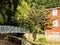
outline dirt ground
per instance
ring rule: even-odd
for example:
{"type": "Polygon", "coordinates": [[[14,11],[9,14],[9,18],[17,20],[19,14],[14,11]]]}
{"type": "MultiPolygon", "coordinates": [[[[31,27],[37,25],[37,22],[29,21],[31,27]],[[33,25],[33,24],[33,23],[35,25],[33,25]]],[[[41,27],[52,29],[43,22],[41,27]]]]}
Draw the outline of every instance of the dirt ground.
{"type": "Polygon", "coordinates": [[[9,42],[11,41],[4,40],[0,40],[0,45],[18,45],[20,44],[9,42]]]}

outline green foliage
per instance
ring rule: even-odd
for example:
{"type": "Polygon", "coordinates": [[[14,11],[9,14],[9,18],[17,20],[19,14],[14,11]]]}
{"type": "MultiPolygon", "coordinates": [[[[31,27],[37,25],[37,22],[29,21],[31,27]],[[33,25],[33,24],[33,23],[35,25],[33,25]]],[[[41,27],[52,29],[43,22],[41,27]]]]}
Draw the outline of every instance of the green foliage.
{"type": "Polygon", "coordinates": [[[0,12],[0,25],[2,23],[3,25],[4,22],[3,18],[0,12]]]}
{"type": "Polygon", "coordinates": [[[32,3],[34,2],[37,3],[40,7],[40,5],[46,7],[44,8],[49,8],[60,7],[60,2],[59,4],[60,0],[33,0],[32,3]]]}
{"type": "Polygon", "coordinates": [[[49,1],[48,0],[2,0],[0,1],[0,8],[1,10],[0,11],[1,14],[0,14],[0,22],[2,24],[4,23],[4,24],[14,25],[17,24],[17,26],[23,27],[23,28],[29,29],[30,31],[32,31],[33,34],[35,38],[36,37],[36,33],[40,32],[41,30],[44,30],[44,27],[45,25],[48,25],[48,27],[50,27],[51,28],[51,25],[53,25],[51,24],[51,21],[49,21],[47,20],[48,18],[51,18],[48,16],[48,11],[47,10],[45,10],[46,8],[53,8],[54,7],[60,6],[60,2],[59,2],[60,0],[49,0],[49,1]],[[2,3],[2,2],[4,2],[2,3]],[[46,20],[45,20],[46,19],[46,20]]]}
{"type": "Polygon", "coordinates": [[[52,43],[44,38],[40,38],[36,41],[43,43],[52,43]]]}
{"type": "MultiPolygon", "coordinates": [[[[44,6],[40,6],[37,4],[35,2],[31,8],[30,5],[26,2],[23,0],[21,3],[21,5],[18,5],[17,8],[18,12],[15,14],[15,18],[14,16],[16,23],[17,21],[18,26],[28,29],[31,31],[32,31],[33,35],[34,38],[36,38],[36,33],[42,32],[44,32],[40,30],[44,30],[44,25],[46,22],[45,23],[45,18],[48,19],[47,17],[50,17],[48,15],[48,11],[44,9],[46,8],[44,6]],[[19,12],[21,13],[18,13],[19,12]]],[[[36,39],[34,39],[34,40],[35,40],[36,39]]]]}
{"type": "Polygon", "coordinates": [[[15,15],[14,19],[15,17],[15,21],[17,21],[18,26],[25,28],[28,28],[29,26],[29,22],[30,24],[29,19],[29,12],[31,9],[29,4],[26,3],[28,2],[22,1],[20,6],[19,4],[17,8],[18,11],[15,15]],[[18,13],[19,12],[21,13],[18,13]]]}
{"type": "MultiPolygon", "coordinates": [[[[16,15],[22,15],[21,17],[20,16],[16,16],[20,18],[22,17],[24,17],[24,19],[28,19],[29,18],[29,13],[28,13],[31,9],[34,3],[37,4],[39,7],[42,7],[43,6],[44,8],[53,8],[53,7],[59,7],[60,6],[60,0],[19,0],[17,1],[17,0],[2,0],[0,1],[0,8],[1,10],[0,10],[0,13],[3,13],[4,14],[4,16],[3,15],[2,16],[5,19],[6,18],[6,21],[5,21],[7,24],[12,21],[11,20],[14,20],[10,18],[14,15],[15,15],[16,12],[16,15]],[[16,10],[18,10],[21,14],[18,14],[18,12],[16,10]],[[4,11],[6,12],[4,13],[4,11]],[[11,19],[11,20],[8,19],[11,19]],[[23,15],[25,15],[23,16],[23,15]],[[6,21],[8,21],[6,22],[6,21]],[[2,3],[3,2],[3,3],[2,3]],[[6,17],[7,17],[7,18],[6,17]],[[8,23],[7,22],[8,22],[8,23]]],[[[37,8],[37,6],[35,8],[37,8]]],[[[40,9],[41,10],[41,9],[40,9]]],[[[33,21],[32,22],[33,22],[33,21]]],[[[12,23],[13,23],[13,22],[12,23]]]]}
{"type": "Polygon", "coordinates": [[[22,1],[21,4],[21,6],[18,6],[17,9],[21,14],[17,14],[19,13],[15,14],[18,15],[19,18],[24,18],[24,19],[28,18],[28,13],[30,9],[30,6],[24,1],[22,1]]]}

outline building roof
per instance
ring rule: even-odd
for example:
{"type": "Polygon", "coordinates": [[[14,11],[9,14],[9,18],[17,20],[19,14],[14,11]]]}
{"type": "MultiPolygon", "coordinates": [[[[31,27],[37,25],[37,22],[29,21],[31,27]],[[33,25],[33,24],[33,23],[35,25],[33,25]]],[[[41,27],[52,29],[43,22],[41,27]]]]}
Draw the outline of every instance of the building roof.
{"type": "Polygon", "coordinates": [[[60,7],[57,7],[53,8],[45,9],[48,10],[59,9],[60,9],[60,7]]]}

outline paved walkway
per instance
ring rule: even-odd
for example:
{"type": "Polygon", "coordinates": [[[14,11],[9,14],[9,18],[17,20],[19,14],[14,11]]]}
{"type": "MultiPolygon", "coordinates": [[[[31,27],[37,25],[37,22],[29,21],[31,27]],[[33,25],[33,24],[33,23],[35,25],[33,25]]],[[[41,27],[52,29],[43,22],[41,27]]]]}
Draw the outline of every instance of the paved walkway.
{"type": "Polygon", "coordinates": [[[60,45],[60,44],[45,44],[48,45],[60,45]]]}

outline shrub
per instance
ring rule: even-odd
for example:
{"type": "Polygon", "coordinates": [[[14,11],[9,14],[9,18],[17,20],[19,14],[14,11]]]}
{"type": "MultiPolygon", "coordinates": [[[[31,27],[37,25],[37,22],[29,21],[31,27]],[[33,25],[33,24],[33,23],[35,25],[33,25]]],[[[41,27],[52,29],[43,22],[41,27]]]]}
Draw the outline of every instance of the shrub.
{"type": "Polygon", "coordinates": [[[52,43],[50,42],[44,38],[40,38],[36,41],[43,43],[52,43]]]}

